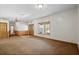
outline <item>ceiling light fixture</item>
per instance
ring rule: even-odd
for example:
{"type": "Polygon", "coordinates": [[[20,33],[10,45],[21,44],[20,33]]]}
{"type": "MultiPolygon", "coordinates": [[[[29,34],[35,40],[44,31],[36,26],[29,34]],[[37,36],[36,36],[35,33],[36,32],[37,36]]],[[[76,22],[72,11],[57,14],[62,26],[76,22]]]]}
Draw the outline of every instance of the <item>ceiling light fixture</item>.
{"type": "Polygon", "coordinates": [[[45,8],[48,7],[44,4],[38,4],[37,3],[36,8],[43,9],[41,8],[45,8]]]}
{"type": "Polygon", "coordinates": [[[39,8],[43,8],[43,4],[39,4],[38,6],[39,8]]]}

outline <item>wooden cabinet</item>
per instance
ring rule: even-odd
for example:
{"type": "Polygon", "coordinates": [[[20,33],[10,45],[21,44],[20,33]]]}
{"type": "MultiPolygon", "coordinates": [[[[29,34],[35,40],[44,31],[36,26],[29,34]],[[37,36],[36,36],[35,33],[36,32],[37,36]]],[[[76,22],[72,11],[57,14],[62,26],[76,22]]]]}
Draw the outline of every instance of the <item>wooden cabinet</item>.
{"type": "Polygon", "coordinates": [[[16,33],[15,31],[16,35],[20,36],[27,35],[28,35],[28,31],[16,31],[16,33]]]}

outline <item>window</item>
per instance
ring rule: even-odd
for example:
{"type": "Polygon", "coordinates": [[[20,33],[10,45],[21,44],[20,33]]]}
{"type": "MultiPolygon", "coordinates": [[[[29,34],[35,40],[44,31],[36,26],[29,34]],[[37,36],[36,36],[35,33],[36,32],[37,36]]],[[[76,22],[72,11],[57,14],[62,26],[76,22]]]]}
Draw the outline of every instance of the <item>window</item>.
{"type": "Polygon", "coordinates": [[[41,34],[50,34],[50,22],[42,22],[44,23],[39,23],[39,26],[38,31],[39,29],[38,33],[41,34]]]}

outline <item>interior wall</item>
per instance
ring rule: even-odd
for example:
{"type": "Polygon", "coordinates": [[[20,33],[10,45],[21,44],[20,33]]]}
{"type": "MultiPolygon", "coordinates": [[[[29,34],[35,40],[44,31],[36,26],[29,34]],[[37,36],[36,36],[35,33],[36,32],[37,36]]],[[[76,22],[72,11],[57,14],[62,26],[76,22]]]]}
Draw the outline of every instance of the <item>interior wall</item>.
{"type": "Polygon", "coordinates": [[[53,25],[51,29],[52,29],[51,34],[52,32],[51,37],[55,39],[69,42],[76,43],[77,43],[77,38],[76,29],[76,25],[77,13],[77,9],[71,9],[73,10],[64,11],[59,13],[52,16],[51,25],[53,25]]]}
{"type": "Polygon", "coordinates": [[[15,25],[15,31],[28,31],[28,25],[26,23],[22,22],[16,22],[15,25]]]}
{"type": "Polygon", "coordinates": [[[78,49],[79,47],[79,4],[78,7],[78,18],[77,25],[78,23],[77,30],[78,32],[77,33],[78,45],[78,49]]]}
{"type": "Polygon", "coordinates": [[[76,18],[77,14],[77,9],[71,9],[73,10],[68,10],[64,11],[54,14],[51,16],[50,16],[43,18],[37,19],[33,21],[34,25],[34,35],[39,36],[46,37],[58,40],[70,42],[75,43],[77,43],[77,35],[75,30],[76,26],[76,20],[77,16],[76,18]],[[38,23],[42,22],[46,22],[44,21],[50,21],[50,28],[51,34],[50,35],[46,35],[38,34],[38,23]],[[39,21],[38,22],[38,20],[39,20],[39,21]]]}

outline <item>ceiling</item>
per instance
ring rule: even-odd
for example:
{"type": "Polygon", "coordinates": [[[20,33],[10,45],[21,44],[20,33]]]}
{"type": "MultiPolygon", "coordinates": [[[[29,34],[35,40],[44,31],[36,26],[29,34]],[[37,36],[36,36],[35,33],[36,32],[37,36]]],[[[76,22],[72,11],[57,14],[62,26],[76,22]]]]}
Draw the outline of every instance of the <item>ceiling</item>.
{"type": "Polygon", "coordinates": [[[42,17],[50,15],[54,13],[60,12],[66,10],[71,9],[76,7],[76,5],[74,4],[47,4],[45,8],[41,8],[41,9],[34,7],[37,5],[35,4],[0,4],[0,17],[13,17],[11,18],[17,17],[18,19],[22,19],[26,20],[29,19],[33,19],[42,17]]]}

